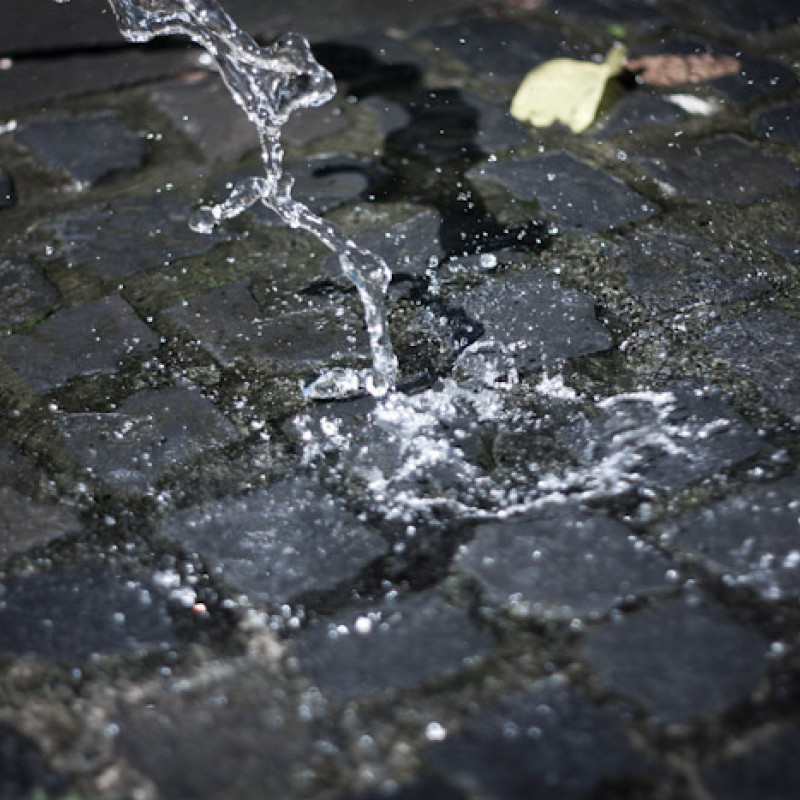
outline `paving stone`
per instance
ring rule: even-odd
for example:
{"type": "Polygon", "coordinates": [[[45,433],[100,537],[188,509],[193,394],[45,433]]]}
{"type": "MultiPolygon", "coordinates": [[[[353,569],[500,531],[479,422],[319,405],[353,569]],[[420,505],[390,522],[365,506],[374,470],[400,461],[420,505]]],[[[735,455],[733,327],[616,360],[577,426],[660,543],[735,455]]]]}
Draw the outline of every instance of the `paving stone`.
{"type": "Polygon", "coordinates": [[[491,638],[476,628],[468,613],[450,604],[437,594],[426,592],[398,602],[387,602],[367,611],[350,613],[333,621],[316,620],[296,641],[296,653],[302,665],[320,689],[343,700],[370,695],[388,688],[403,688],[457,671],[495,649],[491,638]]]}
{"type": "MultiPolygon", "coordinates": [[[[357,234],[353,238],[358,245],[382,256],[391,267],[395,276],[423,276],[427,270],[438,265],[444,255],[444,249],[440,240],[441,218],[437,211],[427,210],[392,226],[388,229],[370,230],[357,234]]],[[[332,255],[323,263],[323,268],[331,274],[341,274],[337,258],[332,255]]]]}
{"type": "Polygon", "coordinates": [[[186,257],[203,254],[230,237],[219,229],[210,235],[197,234],[188,227],[188,219],[195,206],[180,200],[165,192],[146,197],[123,197],[106,206],[91,206],[63,214],[44,223],[43,227],[52,234],[58,249],[71,265],[85,264],[96,276],[110,278],[124,278],[141,270],[161,266],[186,257]]]}
{"type": "MultiPolygon", "coordinates": [[[[308,206],[314,213],[323,214],[343,204],[358,200],[371,198],[391,177],[391,173],[374,160],[351,155],[324,154],[304,160],[289,162],[284,167],[294,178],[293,197],[308,206]]],[[[217,202],[225,198],[236,181],[259,173],[260,167],[252,166],[225,173],[212,182],[212,188],[209,198],[217,202]]],[[[244,216],[264,225],[285,225],[275,213],[259,202],[244,212],[244,216]]]]}
{"type": "Polygon", "coordinates": [[[120,731],[114,742],[116,753],[148,779],[164,800],[221,800],[225,798],[289,798],[298,796],[298,785],[310,777],[305,767],[320,752],[338,752],[339,742],[327,740],[325,726],[314,719],[325,711],[313,693],[295,696],[276,678],[275,671],[260,663],[248,673],[222,666],[218,671],[198,672],[194,680],[177,678],[157,694],[134,701],[121,702],[115,723],[120,731]]]}
{"type": "Polygon", "coordinates": [[[646,487],[650,490],[681,488],[748,459],[760,451],[762,444],[756,432],[730,408],[715,390],[697,387],[691,384],[675,384],[662,393],[635,393],[615,396],[599,403],[602,415],[595,419],[579,421],[560,432],[560,439],[571,448],[581,464],[594,470],[598,478],[612,486],[617,481],[646,487]]]}
{"type": "Polygon", "coordinates": [[[800,147],[800,103],[796,102],[775,107],[764,111],[759,114],[753,126],[754,133],[768,139],[792,143],[800,147]]]}
{"type": "Polygon", "coordinates": [[[41,315],[53,309],[59,298],[59,293],[39,270],[22,257],[14,256],[0,256],[0,316],[3,327],[18,325],[31,317],[41,315]]]}
{"type": "Polygon", "coordinates": [[[740,58],[740,69],[738,73],[710,81],[709,85],[722,94],[735,105],[744,105],[764,98],[774,92],[787,91],[798,85],[798,79],[793,71],[771,60],[758,58],[737,52],[736,56],[740,58]]]}
{"type": "Polygon", "coordinates": [[[467,174],[472,179],[493,181],[504,187],[517,199],[530,202],[537,201],[543,215],[554,220],[562,229],[600,231],[628,221],[643,219],[658,213],[659,209],[616,178],[596,168],[591,167],[564,153],[524,159],[487,163],[471,169],[467,174]]]}
{"type": "Polygon", "coordinates": [[[9,799],[27,797],[47,797],[61,795],[66,787],[65,779],[47,765],[39,749],[33,741],[19,733],[7,724],[0,723],[0,797],[9,799]]]}
{"type": "Polygon", "coordinates": [[[427,761],[472,794],[497,800],[512,800],[523,797],[534,797],[538,800],[569,800],[599,796],[605,783],[612,785],[646,776],[653,771],[652,765],[629,744],[623,731],[624,718],[614,707],[598,708],[558,676],[540,681],[530,692],[519,692],[506,696],[495,706],[468,719],[463,728],[427,750],[424,757],[427,761]]]}
{"type": "Polygon", "coordinates": [[[593,298],[583,293],[564,288],[543,271],[536,269],[527,269],[489,280],[484,285],[449,299],[454,306],[463,308],[467,315],[481,327],[483,339],[499,342],[506,350],[518,368],[529,370],[550,362],[581,354],[608,350],[612,345],[612,339],[606,328],[596,320],[593,298]]]}
{"type": "Polygon", "coordinates": [[[234,102],[228,90],[218,76],[204,76],[199,78],[188,79],[184,78],[158,86],[150,94],[153,103],[174,125],[191,139],[209,161],[236,161],[246,154],[260,148],[256,128],[234,102]]]}
{"type": "Polygon", "coordinates": [[[16,196],[13,181],[10,175],[0,167],[0,210],[14,205],[16,201],[16,196]]]}
{"type": "Polygon", "coordinates": [[[725,576],[726,583],[752,587],[766,598],[775,599],[800,594],[800,544],[797,533],[800,504],[800,478],[796,475],[771,484],[750,486],[738,493],[701,510],[683,515],[660,526],[662,541],[675,547],[681,552],[699,561],[714,573],[725,576]]]}
{"type": "Polygon", "coordinates": [[[37,501],[8,486],[0,486],[0,560],[38,545],[42,545],[62,536],[74,534],[80,531],[81,526],[75,512],[62,505],[37,501]]]}
{"type": "Polygon", "coordinates": [[[560,54],[557,38],[547,29],[536,30],[515,22],[499,20],[477,19],[422,29],[417,32],[417,36],[433,43],[436,47],[461,60],[477,73],[494,80],[508,82],[521,80],[536,64],[560,54]]]}
{"type": "Polygon", "coordinates": [[[772,308],[750,312],[742,316],[715,326],[704,336],[703,343],[707,348],[737,371],[755,382],[769,401],[792,417],[800,418],[800,321],[772,308]]]}
{"type": "Polygon", "coordinates": [[[309,298],[304,306],[265,312],[253,297],[250,279],[244,280],[215,289],[170,309],[165,314],[166,319],[187,331],[208,352],[222,364],[230,365],[239,360],[248,360],[263,365],[290,368],[313,368],[363,357],[369,352],[361,318],[345,310],[332,299],[321,297],[309,298]]]}
{"type": "Polygon", "coordinates": [[[786,188],[800,185],[800,171],[782,158],[764,153],[735,134],[719,134],[700,141],[677,140],[656,153],[638,159],[646,171],[669,192],[697,201],[739,203],[747,203],[776,194],[786,188]]]}
{"type": "Polygon", "coordinates": [[[657,0],[568,0],[545,0],[541,6],[561,17],[577,21],[583,24],[589,22],[593,24],[618,25],[622,24],[626,28],[651,29],[663,26],[669,22],[657,0]]]}
{"type": "Polygon", "coordinates": [[[374,531],[367,528],[315,484],[306,479],[286,479],[263,491],[257,491],[240,498],[230,498],[205,506],[180,512],[167,519],[162,526],[163,533],[181,542],[185,548],[198,552],[227,583],[243,591],[259,603],[283,604],[309,591],[329,591],[356,575],[372,561],[387,553],[386,541],[374,531]]]}
{"type": "Polygon", "coordinates": [[[667,590],[675,586],[667,573],[673,565],[656,551],[635,539],[627,527],[607,517],[595,516],[576,508],[558,510],[477,525],[473,541],[461,547],[454,561],[454,569],[476,578],[489,601],[510,607],[516,615],[536,614],[549,618],[566,619],[578,616],[604,614],[625,601],[640,595],[667,590]]]}
{"type": "Polygon", "coordinates": [[[668,600],[659,607],[625,615],[622,620],[590,631],[585,639],[583,654],[589,664],[610,688],[641,703],[653,722],[658,724],[684,722],[698,715],[721,711],[746,699],[766,674],[769,643],[759,634],[736,623],[717,605],[693,596],[668,600]]]}
{"type": "Polygon", "coordinates": [[[762,30],[767,30],[800,23],[800,14],[795,6],[786,3],[781,0],[765,0],[756,4],[742,0],[727,0],[723,5],[712,2],[702,2],[701,7],[709,14],[725,25],[736,29],[753,33],[762,30]]]}
{"type": "Polygon", "coordinates": [[[186,464],[208,449],[226,445],[237,438],[236,430],[211,402],[196,391],[184,388],[171,388],[160,390],[145,390],[127,399],[112,412],[96,413],[77,413],[65,415],[59,422],[67,451],[90,474],[108,483],[128,491],[138,491],[146,489],[171,470],[186,464]]]}
{"type": "Polygon", "coordinates": [[[596,123],[591,132],[594,137],[601,139],[622,134],[632,135],[652,126],[671,125],[686,119],[688,115],[679,106],[662,97],[639,90],[624,95],[607,114],[596,123]]]}
{"type": "Polygon", "coordinates": [[[175,636],[165,598],[149,578],[140,578],[109,572],[88,562],[45,573],[32,573],[6,579],[0,585],[0,653],[19,657],[47,659],[63,663],[82,661],[97,653],[129,652],[145,646],[174,642],[175,636]]]}
{"type": "Polygon", "coordinates": [[[800,746],[800,726],[794,725],[763,742],[756,743],[749,748],[726,760],[721,761],[703,771],[704,782],[713,800],[750,800],[757,797],[766,800],[792,800],[800,795],[800,766],[798,766],[797,753],[800,746]]]}
{"type": "Polygon", "coordinates": [[[44,117],[29,119],[22,124],[15,134],[15,140],[31,151],[39,161],[51,168],[64,170],[81,186],[93,185],[115,172],[136,170],[142,166],[145,150],[143,138],[131,131],[120,119],[118,115],[110,112],[102,112],[74,117],[44,117]]]}
{"type": "MultiPolygon", "coordinates": [[[[70,98],[118,89],[197,69],[197,51],[189,48],[161,49],[131,47],[115,51],[55,55],[48,53],[34,58],[13,60],[11,68],[3,71],[3,80],[0,84],[0,107],[6,112],[18,109],[37,109],[70,98]]],[[[121,41],[118,32],[114,39],[114,45],[121,41]]],[[[24,12],[27,16],[31,11],[29,3],[24,12]]],[[[75,0],[71,0],[69,6],[75,5],[75,0]]]]}
{"type": "Polygon", "coordinates": [[[21,375],[34,391],[42,394],[66,383],[77,376],[116,372],[122,360],[154,352],[159,347],[159,339],[139,318],[128,304],[119,297],[109,296],[82,306],[58,311],[28,332],[13,335],[0,340],[0,357],[6,361],[21,375]]]}
{"type": "Polygon", "coordinates": [[[663,310],[678,311],[709,303],[723,303],[751,297],[771,287],[762,271],[733,249],[725,251],[704,237],[656,233],[632,237],[624,242],[618,262],[625,270],[629,287],[633,295],[645,305],[663,310]]]}

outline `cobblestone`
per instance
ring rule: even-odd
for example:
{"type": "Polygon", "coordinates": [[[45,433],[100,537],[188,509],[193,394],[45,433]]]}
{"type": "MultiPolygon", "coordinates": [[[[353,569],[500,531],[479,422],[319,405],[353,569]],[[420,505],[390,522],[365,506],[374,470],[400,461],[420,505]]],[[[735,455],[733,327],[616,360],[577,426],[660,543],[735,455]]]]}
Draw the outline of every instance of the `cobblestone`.
{"type": "Polygon", "coordinates": [[[187,227],[198,204],[223,201],[234,182],[261,170],[254,131],[197,48],[167,36],[148,46],[125,43],[104,3],[5,0],[0,44],[0,798],[86,799],[511,800],[523,799],[757,800],[798,796],[799,655],[800,267],[800,18],[792,3],[701,0],[498,0],[493,3],[338,0],[226,1],[231,16],[263,43],[289,28],[307,35],[339,86],[332,102],[294,115],[282,134],[295,197],[385,258],[395,274],[387,298],[389,326],[401,368],[398,389],[385,398],[308,399],[302,387],[329,368],[366,368],[369,356],[360,300],[331,253],[303,230],[287,228],[261,203],[206,237],[187,227]],[[738,73],[664,86],[632,74],[611,82],[596,123],[584,133],[521,125],[507,111],[520,78],[549,58],[599,60],[618,39],[635,58],[662,55],[736,58],[738,73]]]}

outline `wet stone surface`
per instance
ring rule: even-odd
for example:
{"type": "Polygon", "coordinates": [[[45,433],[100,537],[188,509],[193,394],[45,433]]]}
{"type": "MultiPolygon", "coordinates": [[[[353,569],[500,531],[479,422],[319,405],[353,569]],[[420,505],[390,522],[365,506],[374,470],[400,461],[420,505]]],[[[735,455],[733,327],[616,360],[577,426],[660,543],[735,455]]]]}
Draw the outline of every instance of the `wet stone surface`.
{"type": "Polygon", "coordinates": [[[765,138],[800,145],[800,103],[782,105],[765,111],[759,114],[754,123],[753,128],[756,134],[765,138]]]}
{"type": "Polygon", "coordinates": [[[654,724],[683,722],[697,715],[716,711],[743,701],[753,692],[767,671],[769,642],[759,634],[736,623],[718,606],[712,602],[691,596],[668,600],[658,607],[627,614],[614,624],[593,630],[587,635],[583,650],[586,660],[608,686],[640,703],[654,724]]]}
{"type": "Polygon", "coordinates": [[[198,234],[190,230],[187,223],[192,207],[166,193],[157,193],[145,198],[125,197],[106,207],[91,207],[75,212],[70,212],[49,221],[46,227],[52,234],[57,250],[71,265],[84,264],[95,275],[108,278],[123,278],[143,270],[163,266],[179,259],[204,253],[227,238],[225,234],[218,231],[209,236],[198,234]]]}
{"type": "Polygon", "coordinates": [[[296,642],[296,655],[319,687],[335,698],[343,700],[369,695],[385,689],[406,687],[448,675],[474,663],[494,649],[489,635],[479,630],[466,611],[456,608],[439,596],[428,592],[397,602],[387,602],[375,607],[365,614],[355,612],[332,621],[317,620],[296,642]]]}
{"type": "Polygon", "coordinates": [[[757,383],[767,399],[792,417],[800,416],[800,366],[798,362],[797,342],[800,337],[800,323],[793,317],[772,309],[765,309],[749,313],[715,326],[705,335],[704,342],[708,349],[736,370],[757,383]]]}
{"type": "Polygon", "coordinates": [[[198,392],[183,388],[146,390],[127,399],[113,411],[100,413],[80,413],[65,415],[59,423],[66,449],[72,457],[88,474],[114,486],[130,491],[141,491],[152,485],[167,472],[185,464],[209,448],[222,447],[238,437],[235,428],[216,408],[212,403],[198,392]]]}
{"type": "Polygon", "coordinates": [[[47,573],[33,573],[0,582],[0,655],[53,660],[64,663],[79,663],[97,654],[125,651],[172,642],[175,636],[164,596],[150,580],[115,573],[86,562],[47,573]]]}
{"type": "Polygon", "coordinates": [[[661,183],[667,193],[698,201],[736,203],[747,203],[775,194],[783,189],[800,185],[800,170],[782,158],[761,152],[737,135],[723,134],[700,141],[672,143],[657,154],[639,159],[646,171],[661,183]]]}
{"type": "Polygon", "coordinates": [[[501,277],[451,300],[454,305],[462,307],[466,314],[479,325],[482,340],[500,342],[519,369],[525,370],[583,353],[590,353],[609,349],[613,343],[610,334],[596,319],[593,299],[587,295],[564,288],[556,281],[537,270],[525,270],[501,277]]]}
{"type": "Polygon", "coordinates": [[[703,563],[729,585],[751,587],[767,598],[778,599],[785,595],[797,595],[800,591],[800,543],[797,536],[800,483],[796,475],[765,486],[751,486],[739,495],[721,501],[698,512],[689,513],[663,525],[661,536],[662,542],[679,547],[682,553],[703,563]]]}
{"type": "Polygon", "coordinates": [[[510,694],[495,705],[467,720],[463,728],[440,744],[429,747],[426,758],[452,781],[470,791],[479,791],[485,796],[508,799],[525,796],[541,798],[584,798],[599,790],[606,779],[647,775],[651,768],[646,758],[635,751],[626,739],[622,727],[622,715],[613,709],[600,709],[558,677],[542,680],[530,692],[510,694]]]}
{"type": "Polygon", "coordinates": [[[58,300],[58,292],[39,270],[22,257],[0,257],[0,310],[3,320],[2,326],[14,326],[30,318],[44,313],[52,309],[58,300]]]}
{"type": "Polygon", "coordinates": [[[297,478],[279,482],[268,489],[239,498],[229,498],[210,505],[177,514],[167,519],[162,526],[163,533],[179,541],[187,548],[199,553],[228,584],[245,592],[255,602],[277,604],[285,603],[310,591],[329,591],[356,575],[372,561],[385,555],[387,543],[378,533],[361,525],[355,517],[324,494],[319,486],[308,480],[297,478]]]}
{"type": "Polygon", "coordinates": [[[711,241],[702,237],[658,234],[648,237],[638,237],[619,255],[618,262],[625,270],[630,290],[637,299],[646,305],[674,311],[687,309],[713,301],[717,303],[747,298],[767,290],[771,286],[764,275],[742,254],[733,249],[723,251],[711,241]]]}
{"type": "Polygon", "coordinates": [[[603,230],[630,220],[644,219],[657,213],[658,208],[617,179],[599,169],[586,165],[567,153],[537,157],[532,159],[488,163],[472,169],[468,174],[472,179],[496,182],[503,186],[518,200],[537,202],[541,215],[555,221],[559,227],[568,230],[603,230]]]}
{"type": "Polygon", "coordinates": [[[104,113],[67,118],[36,118],[26,121],[15,134],[15,140],[31,151],[39,161],[49,168],[66,171],[80,186],[93,184],[114,173],[125,170],[137,170],[142,164],[145,148],[141,137],[132,132],[116,115],[104,113]]]}
{"type": "Polygon", "coordinates": [[[15,195],[13,182],[11,176],[0,167],[0,210],[14,204],[15,200],[15,195]]]}
{"type": "Polygon", "coordinates": [[[790,2],[626,0],[381,1],[317,0],[222,0],[230,15],[264,46],[286,29],[310,35],[314,55],[337,79],[332,102],[294,114],[281,133],[295,198],[385,259],[394,274],[387,295],[388,326],[399,362],[399,387],[382,398],[364,395],[370,355],[361,299],[325,246],[304,230],[287,227],[261,202],[206,237],[188,229],[193,210],[228,198],[235,182],[264,172],[253,129],[203,52],[178,35],[139,45],[122,40],[107,2],[1,0],[0,56],[0,796],[36,800],[387,800],[796,800],[798,746],[800,414],[800,141],[800,25],[790,2]],[[553,56],[598,61],[616,40],[633,56],[701,56],[695,83],[661,85],[628,75],[612,82],[596,123],[582,133],[518,123],[508,111],[520,78],[553,56]],[[738,59],[737,74],[706,75],[719,55],[738,59]],[[317,377],[330,393],[308,391],[317,377]]]}
{"type": "Polygon", "coordinates": [[[155,333],[143,323],[128,304],[120,298],[110,296],[72,309],[62,309],[46,319],[28,333],[15,334],[0,340],[0,357],[7,361],[35,392],[43,393],[62,385],[74,377],[118,371],[122,360],[153,352],[158,348],[159,340],[155,333]]]}
{"type": "Polygon", "coordinates": [[[635,540],[628,528],[612,520],[567,508],[562,510],[543,510],[535,514],[479,525],[471,542],[462,546],[454,562],[454,568],[475,578],[491,602],[509,607],[514,614],[569,619],[589,614],[603,614],[640,593],[649,594],[674,588],[678,576],[668,574],[673,565],[656,551],[635,540]],[[568,583],[563,580],[564,574],[570,576],[568,583]]]}
{"type": "Polygon", "coordinates": [[[239,282],[219,288],[167,310],[164,315],[172,325],[176,325],[197,339],[205,349],[222,364],[229,365],[241,359],[267,365],[297,366],[307,368],[366,355],[366,343],[361,319],[323,298],[310,298],[287,309],[262,309],[255,300],[249,278],[239,282]]]}

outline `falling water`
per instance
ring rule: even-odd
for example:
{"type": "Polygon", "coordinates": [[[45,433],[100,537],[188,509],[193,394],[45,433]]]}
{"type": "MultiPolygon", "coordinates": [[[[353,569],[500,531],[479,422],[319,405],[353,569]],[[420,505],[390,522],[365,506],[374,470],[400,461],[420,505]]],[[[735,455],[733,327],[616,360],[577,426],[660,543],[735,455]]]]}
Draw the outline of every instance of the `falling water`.
{"type": "Polygon", "coordinates": [[[292,197],[293,178],[283,171],[283,152],[280,137],[281,129],[295,109],[325,104],[336,93],[332,75],[314,59],[306,38],[289,32],[263,48],[241,30],[215,0],[109,0],[124,36],[131,41],[145,42],[159,35],[185,34],[212,55],[232,96],[259,131],[265,175],[249,177],[236,183],[224,203],[198,208],[189,223],[196,232],[210,233],[218,222],[235,217],[259,201],[275,212],[288,226],[309,231],[337,255],[344,275],[355,285],[363,305],[373,361],[373,371],[330,370],[305,389],[310,397],[328,397],[349,393],[362,386],[373,395],[383,396],[396,384],[397,362],[389,338],[384,299],[392,272],[380,256],[360,248],[332,223],[318,216],[292,197]]]}

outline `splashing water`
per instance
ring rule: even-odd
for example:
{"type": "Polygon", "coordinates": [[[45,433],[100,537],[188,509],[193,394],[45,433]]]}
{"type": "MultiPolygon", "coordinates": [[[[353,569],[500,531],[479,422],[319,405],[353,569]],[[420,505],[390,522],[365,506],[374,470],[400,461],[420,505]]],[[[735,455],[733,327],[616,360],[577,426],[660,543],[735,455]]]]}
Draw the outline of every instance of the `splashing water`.
{"type": "Polygon", "coordinates": [[[384,299],[392,272],[380,256],[360,248],[332,223],[318,216],[292,197],[293,178],[284,172],[280,130],[294,110],[326,103],[336,93],[332,75],[315,60],[306,38],[289,32],[263,48],[241,30],[215,0],[109,0],[123,35],[131,41],[144,42],[160,35],[185,34],[214,58],[232,97],[259,131],[265,175],[249,177],[236,183],[224,203],[199,207],[189,222],[194,231],[209,234],[219,222],[235,217],[260,200],[289,226],[310,232],[337,255],[343,274],[354,284],[363,306],[373,361],[373,371],[330,370],[305,389],[306,395],[313,398],[348,394],[362,387],[375,396],[384,396],[396,383],[397,363],[389,337],[384,299]]]}

